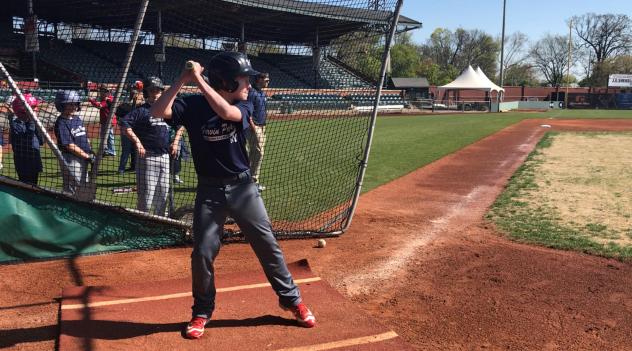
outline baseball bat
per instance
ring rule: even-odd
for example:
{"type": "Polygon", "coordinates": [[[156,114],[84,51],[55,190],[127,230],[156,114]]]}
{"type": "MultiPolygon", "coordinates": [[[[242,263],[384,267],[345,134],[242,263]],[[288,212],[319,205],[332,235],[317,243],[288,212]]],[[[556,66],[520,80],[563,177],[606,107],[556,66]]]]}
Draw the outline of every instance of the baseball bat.
{"type": "Polygon", "coordinates": [[[187,60],[185,66],[187,70],[192,70],[194,66],[194,61],[189,60],[188,62],[187,60]]]}

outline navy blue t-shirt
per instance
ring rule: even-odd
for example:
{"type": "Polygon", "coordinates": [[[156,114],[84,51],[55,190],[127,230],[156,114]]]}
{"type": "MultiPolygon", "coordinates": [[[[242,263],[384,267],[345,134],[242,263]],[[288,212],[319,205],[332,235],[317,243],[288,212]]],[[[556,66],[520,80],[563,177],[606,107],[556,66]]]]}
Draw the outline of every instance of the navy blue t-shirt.
{"type": "Polygon", "coordinates": [[[41,138],[36,131],[35,124],[33,121],[27,121],[17,118],[13,118],[10,122],[10,137],[13,153],[19,153],[28,152],[33,149],[39,149],[42,142],[41,138]]]}
{"type": "Polygon", "coordinates": [[[248,99],[253,105],[253,112],[252,116],[254,124],[261,126],[266,124],[266,95],[264,91],[253,88],[249,90],[248,99]]]}
{"type": "Polygon", "coordinates": [[[87,153],[93,153],[90,145],[85,127],[83,125],[81,118],[77,115],[70,118],[64,118],[60,116],[57,119],[55,123],[54,129],[57,140],[58,147],[63,151],[70,152],[67,148],[67,145],[74,144],[87,153]]]}
{"type": "Polygon", "coordinates": [[[189,136],[196,173],[201,176],[222,178],[234,176],[249,169],[249,161],[245,145],[245,138],[244,131],[249,127],[248,118],[252,112],[252,104],[247,101],[239,101],[234,105],[242,111],[242,122],[234,122],[223,120],[210,106],[203,95],[191,95],[175,101],[172,107],[172,119],[167,121],[171,125],[183,125],[187,130],[189,136]]]}
{"type": "Polygon", "coordinates": [[[165,121],[161,118],[155,118],[150,115],[149,110],[151,105],[146,103],[141,106],[133,110],[125,116],[120,122],[123,129],[132,128],[134,132],[140,140],[144,148],[148,151],[161,154],[168,153],[169,149],[169,128],[165,121]]]}

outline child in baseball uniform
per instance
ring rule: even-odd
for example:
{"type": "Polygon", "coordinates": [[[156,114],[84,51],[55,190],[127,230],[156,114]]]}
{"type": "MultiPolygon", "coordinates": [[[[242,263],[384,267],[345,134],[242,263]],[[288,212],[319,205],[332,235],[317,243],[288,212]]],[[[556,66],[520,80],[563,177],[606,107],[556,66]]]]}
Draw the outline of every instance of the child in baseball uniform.
{"type": "MultiPolygon", "coordinates": [[[[18,99],[14,99],[12,103],[12,108],[16,117],[10,119],[10,139],[12,147],[15,169],[19,180],[28,184],[37,185],[39,174],[43,169],[40,152],[40,148],[43,143],[43,140],[36,130],[34,121],[29,116],[22,100],[18,99]]],[[[39,101],[29,93],[23,94],[26,102],[36,113],[39,103],[39,101]]]]}
{"type": "Polygon", "coordinates": [[[208,84],[204,81],[202,65],[192,62],[192,68],[184,71],[178,79],[158,100],[151,108],[152,115],[165,118],[170,124],[183,125],[187,130],[198,181],[193,223],[193,235],[194,245],[191,257],[193,303],[191,319],[186,328],[186,337],[195,339],[201,337],[215,307],[216,292],[213,263],[219,251],[226,217],[230,215],[240,227],[258,258],[282,308],[291,311],[300,325],[306,327],[314,327],[316,323],[314,316],[303,302],[300,292],[289,271],[282,252],[272,232],[271,224],[259,191],[251,176],[246,148],[246,131],[249,127],[249,119],[253,111],[252,103],[248,102],[249,78],[258,74],[252,67],[246,55],[236,52],[221,52],[211,59],[208,66],[208,84]],[[203,94],[189,96],[176,100],[176,94],[187,83],[194,83],[203,94]]]}
{"type": "Polygon", "coordinates": [[[169,127],[162,118],[152,116],[149,111],[150,106],[159,98],[164,89],[163,81],[156,77],[149,77],[143,83],[145,99],[145,103],[125,116],[120,122],[126,136],[131,140],[137,151],[136,171],[137,187],[137,209],[141,211],[155,214],[161,216],[165,216],[169,187],[169,151],[170,147],[169,132],[169,127]]]}
{"type": "Polygon", "coordinates": [[[56,119],[54,130],[58,146],[61,151],[65,162],[68,166],[68,171],[61,165],[63,181],[63,190],[70,195],[80,197],[85,194],[87,190],[86,186],[89,182],[88,173],[88,167],[93,164],[95,157],[88,138],[87,131],[79,114],[81,99],[79,93],[74,90],[61,90],[56,94],[55,103],[55,107],[62,114],[56,119]]]}

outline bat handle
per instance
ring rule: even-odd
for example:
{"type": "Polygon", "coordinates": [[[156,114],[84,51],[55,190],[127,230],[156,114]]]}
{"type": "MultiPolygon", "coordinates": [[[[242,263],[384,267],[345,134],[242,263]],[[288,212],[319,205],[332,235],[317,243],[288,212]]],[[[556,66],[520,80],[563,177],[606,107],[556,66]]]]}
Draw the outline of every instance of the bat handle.
{"type": "Polygon", "coordinates": [[[188,60],[190,61],[186,61],[185,68],[188,70],[192,70],[194,67],[194,61],[188,60]]]}

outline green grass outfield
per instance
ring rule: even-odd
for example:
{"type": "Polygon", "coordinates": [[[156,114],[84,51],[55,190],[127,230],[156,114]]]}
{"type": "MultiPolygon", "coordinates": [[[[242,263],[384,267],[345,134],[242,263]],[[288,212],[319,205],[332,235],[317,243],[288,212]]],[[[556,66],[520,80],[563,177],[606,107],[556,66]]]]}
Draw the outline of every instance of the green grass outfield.
{"type": "Polygon", "coordinates": [[[543,113],[523,112],[414,116],[410,117],[386,117],[378,118],[363,191],[367,191],[411,172],[460,149],[519,121],[532,118],[575,119],[596,119],[623,118],[632,119],[632,111],[616,110],[551,110],[543,113]]]}
{"type": "MultiPolygon", "coordinates": [[[[263,182],[268,188],[263,195],[272,218],[283,220],[297,220],[304,219],[348,201],[353,191],[353,186],[366,129],[366,117],[354,121],[347,118],[291,120],[271,121],[268,130],[268,142],[263,164],[263,182]]],[[[391,116],[378,118],[367,171],[362,190],[365,192],[400,177],[524,119],[533,118],[632,118],[632,111],[580,110],[552,110],[540,113],[521,113],[445,114],[414,116],[391,116]]],[[[113,194],[112,188],[130,187],[135,185],[135,177],[132,172],[121,176],[117,174],[118,157],[104,159],[99,177],[97,198],[106,202],[126,207],[135,207],[136,193],[113,194]]],[[[195,177],[192,162],[184,162],[181,177],[186,183],[174,186],[176,207],[194,202],[195,177]]],[[[44,172],[40,177],[40,185],[52,188],[61,188],[61,179],[57,163],[49,149],[44,148],[44,172]]],[[[3,175],[15,177],[11,155],[5,155],[3,175]]]]}

